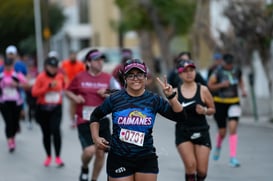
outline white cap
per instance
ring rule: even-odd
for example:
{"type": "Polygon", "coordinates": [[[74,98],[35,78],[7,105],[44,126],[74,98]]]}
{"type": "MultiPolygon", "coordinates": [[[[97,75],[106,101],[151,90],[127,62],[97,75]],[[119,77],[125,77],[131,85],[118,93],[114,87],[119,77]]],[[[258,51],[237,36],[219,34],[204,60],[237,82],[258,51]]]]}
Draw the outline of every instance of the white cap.
{"type": "Polygon", "coordinates": [[[7,47],[6,50],[6,54],[17,54],[17,50],[16,46],[12,45],[11,45],[7,47]]]}
{"type": "Polygon", "coordinates": [[[59,58],[59,55],[57,51],[52,50],[52,52],[51,50],[48,54],[48,57],[52,57],[59,58]]]}

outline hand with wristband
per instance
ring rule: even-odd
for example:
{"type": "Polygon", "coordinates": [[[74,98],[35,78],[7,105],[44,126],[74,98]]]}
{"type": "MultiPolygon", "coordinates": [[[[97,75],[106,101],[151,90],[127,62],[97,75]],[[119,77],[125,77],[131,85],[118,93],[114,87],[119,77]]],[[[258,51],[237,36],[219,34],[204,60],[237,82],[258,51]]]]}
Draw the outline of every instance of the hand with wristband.
{"type": "Polygon", "coordinates": [[[166,97],[166,98],[170,100],[171,99],[175,97],[176,95],[176,93],[173,89],[171,85],[167,83],[167,79],[165,75],[164,78],[163,82],[158,76],[157,79],[157,80],[161,86],[162,89],[164,94],[166,97]]]}
{"type": "Polygon", "coordinates": [[[157,76],[157,81],[158,81],[162,88],[163,92],[168,100],[169,100],[169,102],[172,106],[172,107],[175,112],[179,112],[183,110],[183,108],[181,104],[179,102],[176,95],[177,95],[177,92],[173,90],[173,89],[171,85],[167,83],[167,79],[165,75],[163,81],[158,77],[157,76]]]}

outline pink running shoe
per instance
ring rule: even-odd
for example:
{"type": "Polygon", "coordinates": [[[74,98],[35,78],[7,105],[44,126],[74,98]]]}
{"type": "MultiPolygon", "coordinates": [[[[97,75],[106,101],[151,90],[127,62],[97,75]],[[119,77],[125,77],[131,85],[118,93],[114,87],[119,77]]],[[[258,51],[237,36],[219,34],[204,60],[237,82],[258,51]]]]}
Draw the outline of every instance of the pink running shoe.
{"type": "Polygon", "coordinates": [[[45,159],[44,164],[44,166],[47,167],[51,164],[51,160],[52,160],[50,156],[49,156],[45,159]]]}
{"type": "Polygon", "coordinates": [[[63,167],[64,165],[64,164],[61,158],[60,157],[56,157],[55,162],[56,163],[58,167],[63,167]]]}
{"type": "Polygon", "coordinates": [[[14,152],[15,148],[16,147],[14,138],[10,138],[9,140],[8,138],[8,148],[10,153],[14,152]]]}

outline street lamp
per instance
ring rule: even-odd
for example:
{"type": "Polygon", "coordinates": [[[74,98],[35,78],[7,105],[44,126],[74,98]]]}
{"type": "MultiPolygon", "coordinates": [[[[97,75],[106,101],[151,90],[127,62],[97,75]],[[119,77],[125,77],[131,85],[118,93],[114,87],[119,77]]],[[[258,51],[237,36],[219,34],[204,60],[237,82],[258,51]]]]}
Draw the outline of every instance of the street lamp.
{"type": "Polygon", "coordinates": [[[43,69],[43,55],[44,57],[43,48],[42,38],[41,17],[40,0],[33,0],[34,7],[34,11],[35,27],[36,46],[37,58],[37,62],[38,70],[40,73],[43,69]]]}

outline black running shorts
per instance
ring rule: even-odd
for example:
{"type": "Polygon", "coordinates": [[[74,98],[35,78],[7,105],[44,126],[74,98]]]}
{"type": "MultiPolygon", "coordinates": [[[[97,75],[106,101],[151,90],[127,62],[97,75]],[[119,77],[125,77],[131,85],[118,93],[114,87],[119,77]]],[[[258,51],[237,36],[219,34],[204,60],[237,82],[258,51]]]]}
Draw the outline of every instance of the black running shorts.
{"type": "Polygon", "coordinates": [[[211,142],[210,135],[208,130],[197,131],[189,130],[184,129],[178,126],[176,126],[175,133],[175,142],[176,146],[177,146],[182,143],[187,142],[191,142],[194,144],[207,146],[207,147],[211,148],[211,142]]]}
{"type": "Polygon", "coordinates": [[[158,174],[159,170],[158,163],[158,158],[155,154],[151,155],[148,155],[144,157],[130,158],[122,157],[114,154],[110,152],[108,155],[107,162],[107,175],[113,178],[117,178],[129,176],[134,174],[138,172],[139,173],[145,173],[158,174]]]}
{"type": "Polygon", "coordinates": [[[228,116],[228,111],[230,107],[234,105],[238,105],[239,107],[239,103],[233,104],[216,103],[215,102],[216,113],[214,114],[214,118],[217,124],[218,128],[226,128],[227,124],[227,121],[232,120],[239,121],[239,117],[235,116],[232,117],[228,116]]]}
{"type": "MultiPolygon", "coordinates": [[[[85,122],[87,123],[79,124],[77,128],[78,130],[78,135],[81,145],[83,149],[94,144],[94,143],[91,137],[90,124],[90,122],[85,122]]],[[[101,119],[100,124],[99,136],[104,138],[108,141],[110,141],[111,137],[110,128],[110,122],[109,118],[105,117],[106,118],[101,119]]]]}

